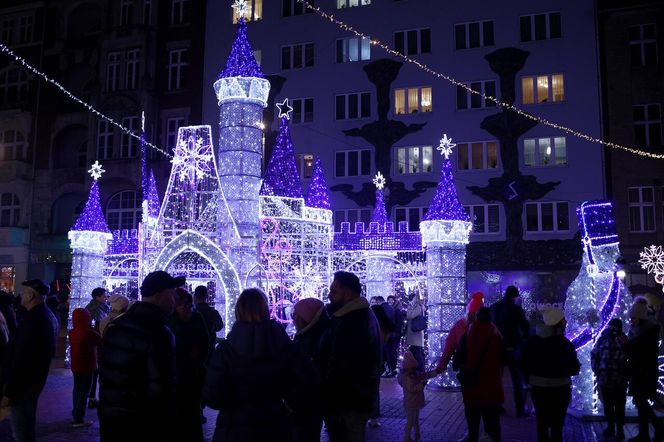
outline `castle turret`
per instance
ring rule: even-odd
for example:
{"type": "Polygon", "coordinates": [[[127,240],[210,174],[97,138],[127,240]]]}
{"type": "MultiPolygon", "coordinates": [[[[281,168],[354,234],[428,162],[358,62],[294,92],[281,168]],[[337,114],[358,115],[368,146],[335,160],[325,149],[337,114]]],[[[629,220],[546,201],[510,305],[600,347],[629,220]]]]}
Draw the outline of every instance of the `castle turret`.
{"type": "MultiPolygon", "coordinates": [[[[262,158],[262,126],[263,110],[266,106],[270,87],[254,57],[253,52],[247,39],[246,25],[243,18],[239,18],[236,37],[225,67],[214,84],[214,88],[220,109],[218,160],[219,177],[230,211],[233,215],[241,239],[240,245],[234,248],[231,254],[241,280],[245,281],[249,273],[257,263],[259,230],[259,198],[262,158]]],[[[254,281],[248,280],[246,285],[253,285],[254,281]]]]}
{"type": "MultiPolygon", "coordinates": [[[[438,361],[441,357],[444,342],[453,324],[465,315],[466,291],[466,249],[472,225],[468,215],[459,201],[452,174],[452,167],[449,156],[455,144],[445,135],[440,143],[439,149],[444,157],[440,180],[433,200],[420,225],[423,243],[426,248],[427,266],[427,281],[428,297],[427,301],[428,359],[427,366],[438,361]]],[[[456,386],[456,379],[449,367],[447,372],[433,381],[440,387],[456,386]]]]}
{"type": "MultiPolygon", "coordinates": [[[[366,294],[368,298],[375,296],[382,296],[385,298],[392,293],[392,272],[394,265],[394,260],[396,253],[392,251],[386,251],[376,250],[368,253],[367,258],[366,285],[366,294]]],[[[370,223],[376,223],[380,229],[385,229],[385,226],[389,221],[386,210],[384,198],[384,188],[386,180],[379,171],[374,178],[373,182],[376,187],[375,204],[370,223]]]]}

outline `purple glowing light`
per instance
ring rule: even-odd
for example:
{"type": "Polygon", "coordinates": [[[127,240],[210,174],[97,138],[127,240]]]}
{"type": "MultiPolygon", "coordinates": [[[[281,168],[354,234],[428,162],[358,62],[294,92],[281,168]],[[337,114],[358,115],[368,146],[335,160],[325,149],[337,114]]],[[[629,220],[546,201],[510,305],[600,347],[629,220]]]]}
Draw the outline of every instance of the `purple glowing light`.
{"type": "Polygon", "coordinates": [[[239,18],[236,37],[233,43],[225,68],[220,74],[218,78],[237,77],[247,77],[264,78],[264,75],[254,56],[253,51],[248,40],[247,35],[246,25],[243,18],[239,18]]]}
{"type": "Polygon", "coordinates": [[[115,230],[112,232],[112,238],[108,242],[107,255],[118,255],[137,254],[139,249],[138,245],[138,233],[137,229],[132,229],[130,230],[125,229],[121,230],[115,230]]]}
{"type": "Polygon", "coordinates": [[[436,192],[428,210],[421,220],[429,220],[467,221],[471,220],[459,200],[453,178],[451,161],[448,159],[443,159],[443,165],[441,171],[441,175],[436,192]]]}
{"type": "Polygon", "coordinates": [[[410,232],[408,228],[408,222],[403,221],[398,223],[398,231],[393,231],[393,222],[388,222],[381,224],[374,222],[370,222],[368,230],[365,230],[365,224],[361,222],[355,223],[355,231],[350,231],[350,223],[346,222],[341,223],[341,232],[334,232],[333,243],[333,249],[339,251],[368,250],[411,251],[422,251],[422,241],[420,231],[410,232]]]}
{"type": "Polygon", "coordinates": [[[377,223],[381,225],[388,222],[388,216],[386,210],[384,198],[383,189],[381,188],[376,189],[374,212],[373,210],[371,219],[371,223],[377,223]]]}
{"type": "Polygon", "coordinates": [[[154,218],[158,217],[160,209],[160,204],[158,192],[157,190],[155,177],[152,169],[150,169],[150,173],[148,181],[147,192],[146,196],[148,207],[148,215],[154,218]]]}
{"type": "Polygon", "coordinates": [[[83,211],[79,216],[71,230],[78,231],[110,232],[101,208],[100,201],[98,182],[94,179],[93,181],[86,204],[83,211]]]}
{"type": "Polygon", "coordinates": [[[330,210],[331,208],[328,189],[323,170],[320,158],[316,156],[311,178],[305,200],[305,204],[309,207],[330,210]]]}
{"type": "Polygon", "coordinates": [[[303,192],[300,179],[287,119],[281,118],[279,133],[265,173],[263,184],[261,188],[260,195],[296,198],[303,198],[303,192]]]}

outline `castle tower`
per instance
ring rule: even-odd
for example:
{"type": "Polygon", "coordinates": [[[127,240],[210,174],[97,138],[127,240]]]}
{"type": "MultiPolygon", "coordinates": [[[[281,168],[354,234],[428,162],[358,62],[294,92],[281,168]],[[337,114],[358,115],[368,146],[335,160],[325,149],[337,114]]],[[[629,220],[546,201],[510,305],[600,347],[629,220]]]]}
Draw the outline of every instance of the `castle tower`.
{"type": "Polygon", "coordinates": [[[102,285],[104,269],[104,256],[107,250],[108,242],[112,237],[103,214],[100,203],[98,179],[104,171],[96,160],[90,171],[93,181],[85,207],[68,234],[72,251],[72,262],[70,306],[70,312],[76,308],[83,307],[88,303],[92,290],[102,285]]]}
{"type": "MultiPolygon", "coordinates": [[[[444,156],[440,180],[433,200],[420,225],[423,243],[426,247],[427,265],[427,321],[428,339],[427,343],[428,357],[427,366],[438,361],[441,357],[445,339],[454,323],[465,315],[466,289],[466,250],[472,225],[465,210],[459,201],[452,174],[452,166],[449,157],[455,144],[445,135],[438,148],[444,156]]],[[[440,387],[456,386],[456,378],[449,367],[447,372],[433,380],[440,387]]]]}
{"type": "MultiPolygon", "coordinates": [[[[382,296],[385,298],[392,293],[392,271],[394,264],[395,251],[386,251],[376,250],[368,253],[367,260],[366,283],[366,294],[368,298],[375,296],[382,296]]],[[[370,223],[378,223],[378,230],[383,230],[389,221],[386,210],[384,198],[384,188],[386,180],[379,171],[373,180],[376,189],[375,204],[370,223]]]]}
{"type": "MultiPolygon", "coordinates": [[[[270,87],[255,59],[247,38],[245,21],[241,17],[238,22],[237,34],[225,67],[214,84],[214,88],[220,109],[218,157],[218,170],[221,183],[230,211],[233,215],[241,240],[241,244],[233,249],[231,256],[243,284],[255,285],[246,279],[257,263],[259,230],[259,195],[262,159],[262,126],[263,110],[266,106],[270,87]]],[[[235,2],[240,9],[247,6],[242,2],[235,2]]],[[[243,11],[239,11],[239,16],[243,17],[243,11]]]]}

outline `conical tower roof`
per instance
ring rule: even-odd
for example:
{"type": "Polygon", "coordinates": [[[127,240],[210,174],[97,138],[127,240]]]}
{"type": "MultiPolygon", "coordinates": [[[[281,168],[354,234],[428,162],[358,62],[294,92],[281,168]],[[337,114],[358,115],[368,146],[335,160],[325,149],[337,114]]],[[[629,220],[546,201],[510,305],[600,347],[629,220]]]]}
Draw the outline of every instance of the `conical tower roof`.
{"type": "Polygon", "coordinates": [[[148,206],[148,214],[150,217],[157,218],[159,214],[160,206],[159,196],[157,191],[156,182],[153,170],[151,168],[148,180],[148,185],[146,198],[148,206]]]}
{"type": "Polygon", "coordinates": [[[264,75],[254,56],[253,50],[248,40],[247,33],[246,24],[243,18],[239,18],[236,37],[231,48],[227,61],[225,69],[221,72],[218,78],[237,77],[247,77],[264,78],[264,75]]]}
{"type": "Polygon", "coordinates": [[[375,207],[371,218],[371,222],[375,222],[383,224],[389,221],[385,205],[383,190],[381,187],[380,189],[376,189],[375,207]]]}
{"type": "Polygon", "coordinates": [[[71,230],[74,231],[93,231],[106,233],[110,233],[110,232],[101,208],[98,184],[97,180],[94,180],[90,189],[89,195],[84,209],[79,216],[71,230]]]}
{"type": "Polygon", "coordinates": [[[281,117],[279,133],[264,176],[263,184],[261,188],[260,194],[266,196],[273,196],[297,198],[303,198],[303,192],[300,177],[298,170],[289,128],[287,117],[281,117]]]}
{"type": "Polygon", "coordinates": [[[459,200],[453,178],[451,161],[447,158],[443,158],[443,164],[441,172],[441,177],[438,184],[436,192],[427,212],[422,219],[423,221],[432,220],[470,221],[469,217],[459,200]]]}
{"type": "Polygon", "coordinates": [[[327,184],[324,175],[320,158],[316,157],[311,178],[304,203],[309,207],[329,210],[331,207],[327,184]]]}

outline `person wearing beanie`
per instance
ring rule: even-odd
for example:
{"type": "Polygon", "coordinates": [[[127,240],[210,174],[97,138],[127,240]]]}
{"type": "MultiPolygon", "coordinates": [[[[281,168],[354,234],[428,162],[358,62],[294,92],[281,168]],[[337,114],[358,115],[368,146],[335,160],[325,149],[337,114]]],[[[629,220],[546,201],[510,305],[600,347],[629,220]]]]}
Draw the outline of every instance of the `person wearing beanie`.
{"type": "Polygon", "coordinates": [[[629,394],[633,397],[633,401],[638,413],[638,419],[639,431],[636,437],[629,439],[631,441],[649,441],[649,425],[651,422],[655,429],[655,435],[654,440],[659,441],[664,440],[664,427],[657,418],[649,401],[656,400],[659,371],[658,361],[659,347],[660,325],[649,318],[647,301],[646,297],[636,297],[629,311],[630,329],[627,339],[623,339],[623,348],[628,357],[627,371],[629,375],[629,394]]]}
{"type": "Polygon", "coordinates": [[[475,320],[476,315],[480,308],[484,306],[484,294],[479,291],[473,293],[467,305],[466,312],[466,316],[456,321],[452,327],[446,338],[443,352],[439,361],[436,366],[436,370],[439,374],[445,371],[450,361],[458,348],[462,338],[467,332],[469,325],[475,320]]]}
{"type": "Polygon", "coordinates": [[[617,318],[612,318],[597,340],[591,352],[591,366],[596,378],[604,408],[604,412],[608,425],[603,434],[606,438],[616,436],[618,440],[624,439],[624,427],[627,381],[626,365],[628,360],[621,343],[627,338],[623,332],[623,325],[621,320],[617,318]]]}
{"type": "Polygon", "coordinates": [[[109,299],[110,310],[107,316],[102,319],[99,324],[99,333],[103,336],[105,330],[111,321],[127,311],[129,307],[129,299],[119,294],[113,294],[109,299]]]}
{"type": "Polygon", "coordinates": [[[404,436],[404,442],[416,441],[420,439],[419,416],[420,411],[425,405],[424,389],[428,379],[436,376],[437,374],[435,370],[424,373],[418,371],[418,362],[410,351],[406,351],[403,356],[399,373],[397,379],[403,390],[403,404],[406,416],[404,436]],[[414,431],[414,439],[410,437],[414,431]]]}
{"type": "Polygon", "coordinates": [[[528,339],[523,348],[521,363],[524,376],[526,380],[531,386],[532,399],[535,409],[537,425],[537,438],[538,442],[547,441],[562,441],[564,421],[571,398],[571,377],[579,374],[580,366],[574,346],[565,336],[566,321],[562,310],[556,307],[551,307],[542,311],[544,325],[538,327],[536,334],[528,339]]]}

